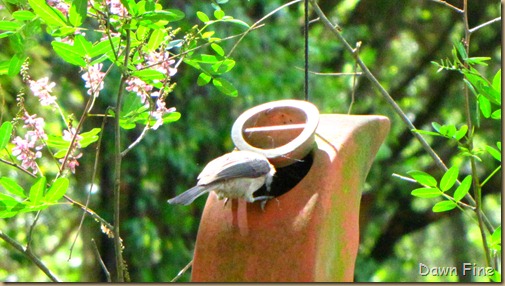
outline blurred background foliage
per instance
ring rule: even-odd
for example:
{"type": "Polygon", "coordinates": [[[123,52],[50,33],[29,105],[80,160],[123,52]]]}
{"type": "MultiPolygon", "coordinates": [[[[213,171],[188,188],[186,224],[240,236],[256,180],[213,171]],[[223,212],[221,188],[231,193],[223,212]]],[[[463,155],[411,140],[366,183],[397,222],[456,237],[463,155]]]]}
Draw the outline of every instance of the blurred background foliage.
{"type": "MultiPolygon", "coordinates": [[[[237,66],[226,76],[239,90],[239,97],[228,97],[209,86],[200,87],[195,83],[199,72],[182,64],[173,80],[178,85],[167,101],[167,107],[174,106],[183,114],[180,120],[152,132],[123,159],[122,206],[122,236],[125,248],[124,255],[132,281],[170,281],[191,259],[199,221],[205,199],[199,199],[190,206],[170,206],[165,201],[192,186],[198,173],[209,160],[233,149],[230,133],[233,122],[246,109],[265,102],[288,98],[303,99],[303,4],[298,3],[280,11],[266,21],[265,26],[248,34],[231,55],[237,66]]],[[[466,261],[485,265],[477,224],[457,210],[446,213],[433,214],[429,201],[414,198],[409,193],[417,185],[392,177],[393,173],[405,175],[412,168],[442,176],[403,123],[381,99],[365,77],[358,77],[352,114],[380,114],[391,118],[391,131],[370,171],[363,194],[360,225],[360,244],[355,273],[355,281],[486,281],[481,278],[463,277],[423,277],[418,274],[419,262],[435,266],[454,266],[466,261]]],[[[319,4],[328,17],[342,26],[344,35],[350,43],[362,42],[360,54],[372,72],[409,116],[417,128],[431,130],[430,122],[464,124],[462,76],[455,72],[439,72],[430,62],[450,57],[453,43],[462,39],[464,29],[461,15],[441,4],[425,0],[396,1],[386,0],[320,0],[319,4]]],[[[33,245],[37,255],[64,281],[105,281],[105,277],[94,254],[91,239],[95,241],[108,268],[114,270],[113,241],[100,231],[99,224],[87,217],[69,259],[70,250],[82,213],[67,205],[44,210],[34,231],[33,245]]],[[[70,66],[53,54],[47,36],[32,39],[30,74],[35,79],[47,76],[57,83],[56,92],[63,107],[80,116],[85,93],[78,68],[70,66]]],[[[355,64],[351,56],[331,33],[317,20],[310,25],[310,71],[326,73],[353,72],[355,64]]],[[[353,76],[326,76],[310,74],[310,99],[322,113],[347,113],[353,91],[353,76]]],[[[112,222],[112,158],[113,142],[112,125],[104,130],[96,190],[91,196],[90,208],[112,222]]],[[[490,79],[501,66],[501,24],[495,22],[472,35],[470,56],[491,56],[490,64],[480,71],[490,79]]],[[[48,281],[47,277],[25,258],[2,241],[0,247],[0,281],[48,281]]],[[[286,2],[275,0],[234,1],[221,5],[226,14],[251,24],[286,2]]],[[[501,224],[501,173],[483,187],[484,207],[494,226],[501,224]]],[[[93,146],[84,155],[69,194],[74,199],[85,202],[94,160],[93,146]]],[[[22,89],[21,79],[0,77],[0,96],[2,103],[2,120],[10,120],[17,112],[15,97],[22,89]]],[[[469,20],[471,28],[501,15],[500,2],[496,0],[469,1],[469,20]]],[[[196,11],[213,12],[211,1],[176,1],[159,1],[166,8],[176,8],[186,12],[185,29],[199,23],[196,11]]],[[[0,219],[0,230],[23,243],[35,214],[27,213],[8,219],[0,219]]],[[[427,140],[447,164],[458,162],[456,147],[441,139],[431,137],[427,140]]],[[[500,121],[483,121],[476,142],[497,142],[501,136],[500,121]]],[[[109,76],[99,102],[101,111],[112,104],[119,83],[109,76]]],[[[10,58],[16,50],[16,43],[0,38],[0,61],[10,58]]],[[[241,32],[245,29],[234,25],[219,25],[213,28],[221,38],[241,32]]],[[[26,104],[33,112],[58,121],[48,110],[37,107],[36,99],[28,98],[26,104]]],[[[1,176],[16,175],[12,168],[0,164],[1,176]]],[[[101,120],[92,118],[86,122],[85,130],[101,125],[101,120]]],[[[493,170],[497,165],[496,160],[483,160],[484,169],[493,170]]],[[[129,143],[140,134],[140,129],[127,133],[129,143]]],[[[229,51],[236,39],[221,44],[229,51]]],[[[190,270],[179,280],[190,281],[190,270]]],[[[452,0],[448,2],[460,7],[462,1],[452,0]]]]}

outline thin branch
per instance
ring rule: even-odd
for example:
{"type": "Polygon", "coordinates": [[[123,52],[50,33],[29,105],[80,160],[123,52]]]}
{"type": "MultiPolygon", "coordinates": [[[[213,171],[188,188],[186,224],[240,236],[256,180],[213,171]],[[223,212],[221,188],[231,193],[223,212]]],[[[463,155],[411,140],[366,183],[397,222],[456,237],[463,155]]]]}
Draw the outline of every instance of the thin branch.
{"type": "MultiPolygon", "coordinates": [[[[74,246],[76,242],[84,221],[88,208],[92,191],[94,184],[98,167],[98,165],[100,154],[102,140],[104,132],[103,132],[108,117],[106,116],[105,116],[102,121],[101,130],[100,134],[96,148],[94,165],[92,174],[90,187],[87,196],[86,202],[84,206],[85,208],[82,215],[77,231],[72,244],[70,248],[70,251],[68,260],[70,260],[74,246]]],[[[109,109],[108,107],[105,113],[107,114],[107,113],[109,109]]]]}
{"type": "Polygon", "coordinates": [[[91,239],[92,244],[94,253],[101,267],[105,274],[107,281],[107,282],[111,282],[111,277],[110,273],[107,268],[99,252],[98,248],[94,239],[91,239]]]}
{"type": "Polygon", "coordinates": [[[501,17],[502,16],[498,17],[482,24],[475,27],[469,30],[468,32],[471,34],[480,29],[486,26],[493,24],[493,23],[501,21],[501,17]]]}
{"type": "Polygon", "coordinates": [[[48,277],[54,282],[61,282],[61,280],[55,276],[39,258],[33,254],[33,253],[30,249],[26,248],[16,241],[7,235],[0,231],[0,238],[22,253],[31,261],[48,277]]]}
{"type": "Polygon", "coordinates": [[[179,271],[179,273],[169,282],[175,282],[191,267],[193,263],[193,260],[191,260],[184,268],[179,271]]]}
{"type": "Polygon", "coordinates": [[[454,10],[458,13],[463,14],[464,12],[465,11],[451,4],[446,2],[447,1],[439,0],[432,0],[430,1],[435,2],[446,6],[454,10]]]}

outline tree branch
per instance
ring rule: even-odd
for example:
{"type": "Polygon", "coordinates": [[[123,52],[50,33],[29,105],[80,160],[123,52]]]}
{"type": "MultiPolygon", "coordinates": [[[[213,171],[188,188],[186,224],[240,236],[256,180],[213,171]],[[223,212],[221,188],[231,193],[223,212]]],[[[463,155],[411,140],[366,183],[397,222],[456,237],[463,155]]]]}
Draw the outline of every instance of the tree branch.
{"type": "Polygon", "coordinates": [[[55,276],[39,258],[33,254],[33,253],[30,249],[23,246],[15,240],[10,237],[2,232],[1,230],[0,232],[0,238],[22,253],[31,261],[41,270],[54,282],[61,282],[61,280],[55,276]]]}

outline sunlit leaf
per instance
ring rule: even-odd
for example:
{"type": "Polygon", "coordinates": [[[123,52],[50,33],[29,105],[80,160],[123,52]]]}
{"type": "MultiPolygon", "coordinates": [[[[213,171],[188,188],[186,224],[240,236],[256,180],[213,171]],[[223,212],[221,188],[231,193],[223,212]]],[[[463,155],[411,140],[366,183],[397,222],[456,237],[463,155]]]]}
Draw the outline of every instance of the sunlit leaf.
{"type": "Polygon", "coordinates": [[[197,80],[197,85],[199,86],[203,86],[207,84],[211,81],[212,77],[211,76],[204,73],[200,73],[200,74],[197,80]]]}
{"type": "Polygon", "coordinates": [[[214,78],[212,81],[214,86],[220,91],[226,95],[231,96],[233,97],[238,96],[238,92],[236,88],[228,81],[222,78],[214,78]]]}
{"type": "Polygon", "coordinates": [[[204,23],[208,22],[209,21],[210,21],[209,17],[204,13],[200,11],[197,11],[196,14],[199,20],[203,22],[204,23]]]}
{"type": "Polygon", "coordinates": [[[44,193],[46,186],[46,177],[40,177],[31,187],[29,193],[29,199],[32,205],[38,205],[41,200],[44,194],[44,193]]]}
{"type": "Polygon", "coordinates": [[[54,41],[52,41],[51,44],[52,45],[54,50],[62,59],[71,64],[83,67],[87,66],[86,65],[86,63],[82,57],[78,50],[76,50],[73,46],[66,43],[54,41]]]}
{"type": "Polygon", "coordinates": [[[465,177],[454,193],[454,199],[457,201],[461,201],[459,200],[463,199],[470,189],[472,183],[472,179],[471,175],[469,175],[465,177]]]}
{"type": "Polygon", "coordinates": [[[14,180],[10,178],[6,177],[2,177],[1,179],[0,177],[0,183],[5,189],[7,191],[21,198],[26,198],[26,195],[24,189],[14,180]]]}
{"type": "Polygon", "coordinates": [[[67,178],[61,177],[55,181],[49,189],[44,197],[44,201],[49,202],[55,202],[62,198],[64,194],[65,194],[67,190],[69,185],[69,181],[67,178]]]}
{"type": "Polygon", "coordinates": [[[12,123],[8,121],[4,121],[0,127],[0,150],[3,150],[7,145],[9,143],[13,128],[12,123]]]}
{"type": "Polygon", "coordinates": [[[66,22],[64,17],[62,13],[56,9],[53,8],[48,5],[45,0],[28,0],[28,2],[35,13],[42,18],[47,25],[54,26],[66,26],[66,22]]]}
{"type": "Polygon", "coordinates": [[[441,191],[439,189],[435,188],[420,188],[413,190],[411,193],[412,196],[423,198],[432,198],[437,197],[442,195],[441,191]]]}
{"type": "Polygon", "coordinates": [[[87,0],[73,0],[70,8],[69,11],[69,22],[75,27],[79,27],[83,23],[87,16],[87,0]]]}
{"type": "Polygon", "coordinates": [[[406,172],[419,183],[426,186],[431,187],[435,187],[437,186],[437,182],[435,178],[432,176],[422,171],[413,170],[413,171],[406,172]]]}
{"type": "Polygon", "coordinates": [[[501,162],[501,152],[486,144],[485,149],[492,157],[501,162]]]}
{"type": "Polygon", "coordinates": [[[440,189],[444,192],[450,189],[455,183],[458,177],[459,172],[459,168],[456,166],[454,166],[449,169],[446,172],[443,176],[440,181],[440,189]]]}
{"type": "Polygon", "coordinates": [[[12,13],[13,18],[20,21],[29,21],[33,19],[36,15],[30,11],[24,10],[19,10],[12,13]]]}
{"type": "Polygon", "coordinates": [[[435,204],[432,209],[433,212],[442,212],[449,211],[455,208],[456,207],[456,203],[452,201],[445,200],[435,204]]]}

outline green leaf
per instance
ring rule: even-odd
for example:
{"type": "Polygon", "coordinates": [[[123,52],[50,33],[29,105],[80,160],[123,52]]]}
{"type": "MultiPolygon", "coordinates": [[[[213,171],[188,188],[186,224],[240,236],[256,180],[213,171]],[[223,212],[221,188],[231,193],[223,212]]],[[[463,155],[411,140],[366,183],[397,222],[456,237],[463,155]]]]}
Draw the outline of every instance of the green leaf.
{"type": "Polygon", "coordinates": [[[25,10],[19,10],[12,13],[13,18],[20,21],[29,21],[33,19],[36,15],[33,13],[29,11],[25,10]]]}
{"type": "Polygon", "coordinates": [[[214,11],[214,16],[217,20],[221,20],[225,15],[225,12],[223,11],[224,10],[218,9],[214,11]]]}
{"type": "Polygon", "coordinates": [[[212,42],[211,47],[219,56],[224,56],[225,54],[225,53],[222,47],[215,43],[213,43],[212,42]]]}
{"type": "Polygon", "coordinates": [[[468,126],[465,124],[454,134],[453,138],[459,141],[466,135],[468,130],[468,126]]]}
{"type": "Polygon", "coordinates": [[[0,150],[3,150],[7,145],[10,141],[10,139],[12,132],[13,126],[12,128],[12,123],[8,121],[5,121],[0,127],[0,150]]]}
{"type": "Polygon", "coordinates": [[[438,123],[436,122],[432,122],[432,126],[434,129],[435,130],[438,132],[441,132],[439,131],[442,126],[438,123]]]}
{"type": "Polygon", "coordinates": [[[490,57],[469,57],[471,58],[467,58],[466,61],[467,63],[473,65],[478,64],[483,66],[487,66],[487,63],[484,62],[487,61],[491,59],[490,57]]]}
{"type": "Polygon", "coordinates": [[[501,91],[501,69],[499,69],[493,78],[492,85],[493,88],[497,91],[501,91]]]}
{"type": "Polygon", "coordinates": [[[120,37],[113,37],[109,42],[109,39],[106,39],[94,45],[91,52],[90,56],[93,57],[113,52],[113,46],[115,51],[117,51],[119,46],[120,41],[120,37]]]}
{"type": "Polygon", "coordinates": [[[150,11],[146,12],[139,17],[139,22],[152,23],[156,23],[162,21],[173,22],[181,20],[185,17],[185,15],[182,11],[174,9],[168,9],[166,10],[154,11],[150,11]]]}
{"type": "Polygon", "coordinates": [[[230,71],[235,65],[235,61],[230,59],[226,59],[226,60],[217,63],[212,66],[212,70],[217,74],[222,74],[230,71]]]}
{"type": "Polygon", "coordinates": [[[413,190],[411,193],[412,196],[423,198],[431,198],[441,196],[442,194],[440,190],[436,188],[420,188],[413,190]]]}
{"type": "Polygon", "coordinates": [[[479,96],[478,99],[479,109],[480,109],[482,114],[485,118],[489,118],[491,115],[491,104],[489,100],[485,97],[483,96],[479,96]]]}
{"type": "Polygon", "coordinates": [[[145,81],[152,80],[160,80],[165,78],[167,76],[159,71],[152,69],[145,69],[143,70],[134,71],[132,75],[141,79],[145,81]]]}
{"type": "Polygon", "coordinates": [[[89,131],[81,133],[80,136],[82,136],[82,138],[80,142],[81,148],[84,148],[97,141],[99,138],[98,134],[101,132],[101,128],[94,128],[89,131]]]}
{"type": "Polygon", "coordinates": [[[65,18],[61,12],[51,7],[47,4],[45,0],[28,0],[30,7],[34,10],[35,14],[41,17],[47,25],[61,27],[66,26],[65,18]]]}
{"type": "Polygon", "coordinates": [[[495,110],[491,115],[491,118],[497,120],[501,120],[501,109],[499,109],[495,110]]]}
{"type": "Polygon", "coordinates": [[[90,55],[93,48],[92,43],[86,40],[85,37],[79,34],[75,36],[74,41],[74,47],[76,51],[81,57],[88,56],[90,55]]]}
{"type": "Polygon", "coordinates": [[[11,21],[0,21],[0,30],[9,31],[15,31],[22,26],[21,25],[21,24],[17,22],[11,21]]]}
{"type": "Polygon", "coordinates": [[[455,47],[463,60],[465,60],[469,57],[468,56],[466,52],[465,48],[461,42],[457,42],[453,45],[455,45],[455,47]]]}
{"type": "Polygon", "coordinates": [[[197,10],[196,15],[200,21],[202,21],[204,23],[211,21],[210,20],[208,16],[204,13],[200,11],[198,11],[197,10]]]}
{"type": "Polygon", "coordinates": [[[164,43],[164,40],[167,35],[166,31],[161,29],[158,29],[154,30],[150,37],[148,42],[147,47],[148,52],[151,52],[158,48],[163,41],[164,43]]]}
{"type": "Polygon", "coordinates": [[[422,171],[413,170],[413,171],[406,172],[419,183],[426,186],[431,187],[435,187],[437,186],[437,182],[435,178],[432,176],[422,171]]]}
{"type": "Polygon", "coordinates": [[[446,172],[443,176],[440,181],[440,189],[444,192],[450,189],[455,183],[458,177],[459,172],[459,168],[456,166],[454,166],[449,169],[446,172]]]}
{"type": "Polygon", "coordinates": [[[34,183],[30,189],[29,195],[29,199],[31,203],[31,205],[38,205],[43,197],[46,186],[46,179],[45,177],[41,177],[34,183]]]}
{"type": "Polygon", "coordinates": [[[494,158],[500,162],[501,162],[501,152],[488,145],[486,145],[485,148],[488,153],[494,158]]]}
{"type": "Polygon", "coordinates": [[[456,203],[452,201],[445,200],[435,204],[432,209],[433,212],[443,212],[451,210],[455,208],[456,207],[456,203]]]}
{"type": "Polygon", "coordinates": [[[27,57],[23,54],[21,53],[17,53],[15,54],[14,54],[9,63],[8,74],[10,77],[17,75],[20,71],[23,64],[27,57]]]}
{"type": "Polygon", "coordinates": [[[86,65],[86,63],[79,52],[71,45],[62,42],[52,41],[51,44],[52,45],[54,50],[62,59],[71,64],[83,67],[87,66],[86,65]]]}
{"type": "Polygon", "coordinates": [[[217,56],[205,54],[201,54],[192,58],[193,61],[200,63],[214,64],[215,63],[220,62],[220,60],[217,56]]]}
{"type": "Polygon", "coordinates": [[[49,202],[56,202],[63,197],[67,190],[69,185],[69,181],[67,178],[61,177],[54,182],[44,197],[44,201],[49,202]]]}
{"type": "Polygon", "coordinates": [[[455,201],[459,201],[465,197],[465,196],[469,191],[472,183],[472,179],[471,175],[469,175],[465,177],[454,193],[454,199],[455,201]]]}
{"type": "Polygon", "coordinates": [[[212,78],[211,76],[204,73],[200,73],[200,74],[197,80],[197,84],[198,86],[202,86],[206,85],[210,82],[212,78]]]}
{"type": "Polygon", "coordinates": [[[238,92],[236,88],[228,81],[226,79],[220,78],[214,78],[212,81],[213,85],[220,91],[226,95],[234,97],[238,96],[238,92]]]}
{"type": "Polygon", "coordinates": [[[82,25],[87,16],[87,0],[73,0],[69,12],[69,21],[74,27],[78,27],[82,25]]]}
{"type": "Polygon", "coordinates": [[[489,245],[490,248],[497,251],[501,251],[501,237],[502,239],[501,232],[501,225],[497,228],[496,228],[490,238],[489,245]]]}
{"type": "Polygon", "coordinates": [[[0,183],[5,189],[7,191],[17,196],[22,198],[26,198],[26,196],[23,188],[14,180],[10,178],[6,177],[2,177],[1,179],[0,177],[0,183]]]}
{"type": "Polygon", "coordinates": [[[181,114],[178,112],[173,112],[165,114],[164,114],[162,118],[163,118],[163,123],[171,123],[177,121],[181,118],[181,114]]]}

